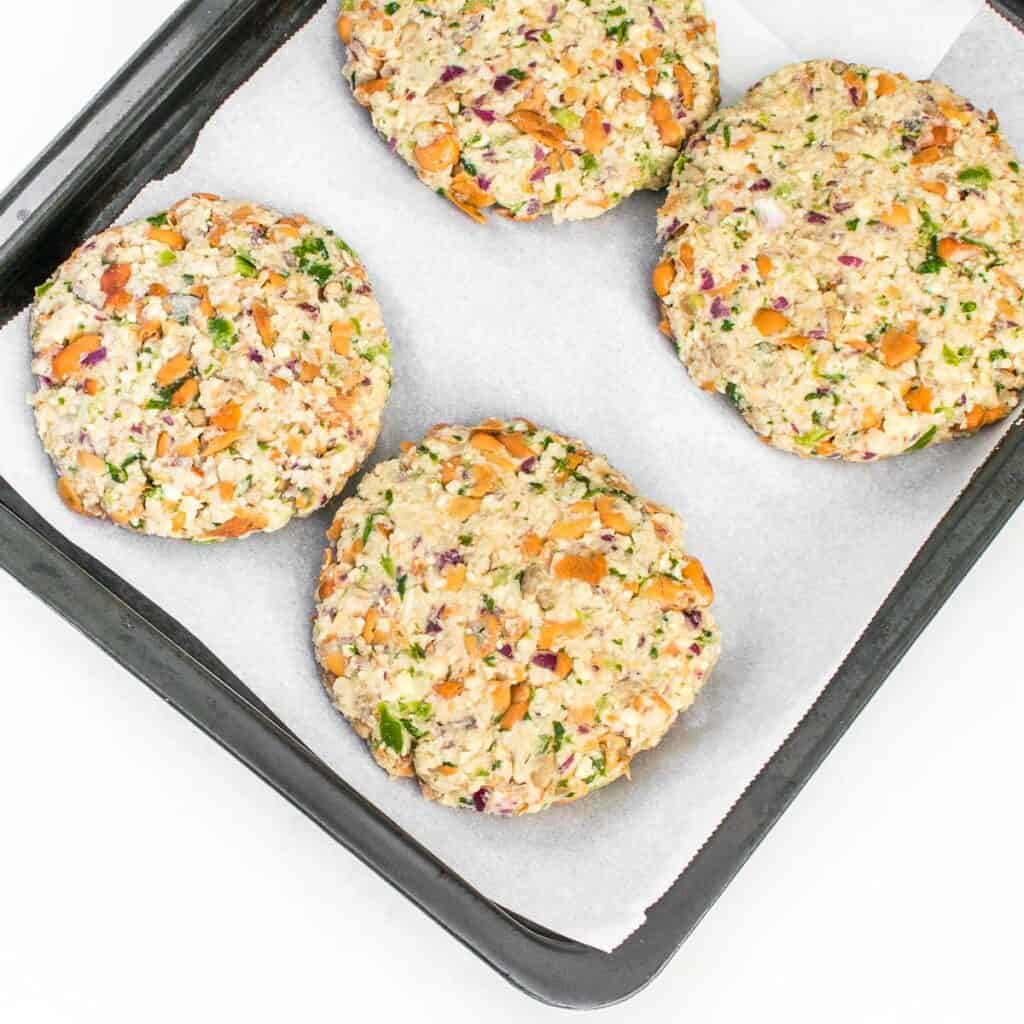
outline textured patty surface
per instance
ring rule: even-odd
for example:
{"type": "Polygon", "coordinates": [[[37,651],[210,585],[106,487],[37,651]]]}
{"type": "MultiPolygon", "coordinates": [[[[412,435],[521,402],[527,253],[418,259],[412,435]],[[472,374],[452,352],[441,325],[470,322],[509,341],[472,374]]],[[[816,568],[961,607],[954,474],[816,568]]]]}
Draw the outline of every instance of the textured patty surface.
{"type": "Polygon", "coordinates": [[[1022,288],[1024,284],[1024,201],[1019,166],[992,113],[984,114],[940,83],[914,82],[883,70],[818,60],[785,68],[756,85],[740,104],[711,119],[688,144],[658,219],[665,248],[653,282],[682,360],[699,386],[726,394],[765,441],[803,455],[868,460],[926,447],[999,420],[1017,403],[1024,367],[1022,288]]]}
{"type": "Polygon", "coordinates": [[[348,50],[344,74],[389,145],[415,169],[421,180],[478,220],[488,208],[520,220],[551,212],[556,221],[596,217],[635,190],[663,188],[681,142],[718,103],[717,48],[713,26],[704,17],[703,0],[552,0],[443,1],[425,6],[406,1],[383,5],[346,0],[337,25],[348,50]]]}
{"type": "Polygon", "coordinates": [[[280,527],[294,515],[309,515],[338,493],[375,444],[391,380],[390,348],[380,311],[361,263],[340,238],[300,216],[286,217],[252,204],[196,195],[149,219],[104,231],[80,247],[38,291],[31,319],[33,370],[39,380],[33,402],[38,432],[57,469],[59,494],[72,509],[152,535],[217,540],[280,527]]]}
{"type": "Polygon", "coordinates": [[[720,651],[719,633],[711,613],[712,589],[700,563],[684,550],[680,518],[638,496],[626,480],[582,444],[518,421],[435,427],[422,442],[368,474],[335,516],[321,577],[314,626],[315,649],[331,697],[388,773],[417,777],[428,799],[508,816],[570,801],[627,773],[634,754],[657,744],[704,684],[720,651]]]}

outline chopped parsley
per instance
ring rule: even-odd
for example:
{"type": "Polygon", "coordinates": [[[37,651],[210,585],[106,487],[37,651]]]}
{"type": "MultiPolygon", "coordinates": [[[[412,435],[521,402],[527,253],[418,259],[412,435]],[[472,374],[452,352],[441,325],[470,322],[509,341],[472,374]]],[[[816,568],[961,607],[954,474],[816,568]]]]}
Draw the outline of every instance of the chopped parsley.
{"type": "MultiPolygon", "coordinates": [[[[633,23],[633,20],[627,18],[618,24],[606,27],[606,37],[615,39],[620,46],[625,44],[628,37],[630,27],[633,23]]],[[[624,9],[616,8],[612,13],[616,11],[620,13],[624,13],[624,9]]]]}
{"type": "Polygon", "coordinates": [[[292,249],[292,255],[299,261],[299,270],[315,278],[322,287],[333,275],[333,270],[329,263],[329,254],[326,244],[322,238],[315,236],[311,236],[292,249]]]}
{"type": "Polygon", "coordinates": [[[553,724],[553,734],[554,748],[555,752],[559,752],[565,741],[565,729],[561,722],[555,721],[553,724]]]}
{"type": "Polygon", "coordinates": [[[916,272],[920,274],[936,274],[946,267],[946,261],[939,256],[938,251],[938,239],[937,234],[932,234],[928,244],[928,251],[925,260],[916,268],[916,272]]]}
{"type": "Polygon", "coordinates": [[[734,382],[727,382],[725,389],[725,394],[729,401],[738,409],[742,409],[744,405],[744,399],[742,394],[734,382]]]}

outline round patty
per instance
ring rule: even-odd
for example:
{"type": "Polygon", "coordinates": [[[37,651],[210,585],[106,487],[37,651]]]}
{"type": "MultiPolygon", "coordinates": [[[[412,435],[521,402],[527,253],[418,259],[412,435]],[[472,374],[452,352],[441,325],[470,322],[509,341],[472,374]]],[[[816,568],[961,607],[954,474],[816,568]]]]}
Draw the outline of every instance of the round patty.
{"type": "Polygon", "coordinates": [[[390,349],[381,314],[362,265],[341,238],[299,216],[287,217],[254,205],[198,194],[147,220],[108,229],[82,245],[37,292],[30,325],[38,386],[33,401],[38,432],[59,473],[58,490],[70,508],[151,534],[200,540],[221,539],[280,528],[294,515],[309,515],[338,493],[375,445],[391,379],[390,349]]]}
{"type": "Polygon", "coordinates": [[[578,798],[628,772],[634,754],[657,744],[703,686],[720,652],[719,634],[709,609],[714,593],[701,565],[683,549],[681,519],[638,495],[624,478],[583,445],[525,422],[491,420],[472,428],[442,425],[366,476],[335,517],[322,571],[313,628],[316,652],[330,696],[389,774],[419,778],[424,795],[441,803],[505,815],[526,813],[578,798]]]}
{"type": "Polygon", "coordinates": [[[867,460],[921,449],[1003,418],[1016,403],[1024,372],[1022,288],[1024,284],[1024,200],[1019,167],[993,113],[984,114],[940,83],[909,81],[897,74],[834,61],[817,61],[786,67],[753,87],[743,102],[713,118],[688,144],[659,217],[660,236],[667,244],[653,278],[666,323],[691,376],[701,387],[726,394],[764,441],[802,455],[867,460]]]}
{"type": "Polygon", "coordinates": [[[663,188],[681,143],[718,102],[718,60],[714,26],[704,18],[703,0],[681,0],[655,8],[643,0],[550,0],[534,5],[502,0],[491,4],[446,0],[426,6],[408,2],[380,6],[346,0],[337,25],[348,52],[344,72],[360,103],[368,107],[376,129],[428,185],[478,221],[487,208],[522,221],[550,212],[556,221],[594,218],[636,190],[663,188]]]}

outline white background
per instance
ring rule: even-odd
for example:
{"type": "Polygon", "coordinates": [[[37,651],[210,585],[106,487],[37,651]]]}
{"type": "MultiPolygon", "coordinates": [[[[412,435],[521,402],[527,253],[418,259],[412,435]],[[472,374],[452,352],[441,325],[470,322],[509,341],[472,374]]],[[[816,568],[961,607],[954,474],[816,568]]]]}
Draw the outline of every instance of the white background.
{"type": "MultiPolygon", "coordinates": [[[[306,1019],[322,1015],[390,1020],[414,1013],[427,1022],[550,1020],[559,1015],[520,996],[262,784],[4,575],[0,575],[0,796],[0,1021],[134,1022],[306,1019]]],[[[634,1001],[602,1013],[602,1022],[689,1018],[703,1022],[1020,1021],[1019,924],[1024,905],[1017,869],[1024,853],[1018,782],[1023,761],[1018,737],[1024,706],[1017,575],[1024,566],[1024,517],[1018,514],[664,974],[634,1001]]],[[[0,160],[0,185],[14,177],[176,5],[168,0],[131,4],[110,0],[51,0],[6,6],[0,45],[0,95],[6,97],[0,160]]]]}

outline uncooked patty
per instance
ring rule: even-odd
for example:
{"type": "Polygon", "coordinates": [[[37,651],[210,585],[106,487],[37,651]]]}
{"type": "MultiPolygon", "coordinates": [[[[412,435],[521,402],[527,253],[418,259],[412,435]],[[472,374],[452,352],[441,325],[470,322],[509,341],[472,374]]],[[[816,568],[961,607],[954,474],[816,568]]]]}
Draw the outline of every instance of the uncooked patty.
{"type": "Polygon", "coordinates": [[[405,2],[381,6],[346,0],[337,25],[348,50],[344,75],[390,146],[415,169],[421,180],[479,221],[488,208],[523,221],[550,212],[556,221],[590,218],[603,213],[635,190],[663,188],[681,142],[718,103],[718,55],[713,25],[705,19],[703,0],[680,0],[652,5],[645,0],[547,0],[534,4],[501,0],[493,4],[445,0],[427,5],[405,2]]]}
{"type": "Polygon", "coordinates": [[[1016,404],[1024,370],[1022,287],[1024,283],[1024,201],[1019,166],[992,113],[983,114],[944,85],[835,61],[816,61],[783,68],[752,89],[743,102],[711,119],[687,146],[658,221],[666,249],[653,281],[681,358],[700,387],[726,394],[765,441],[796,454],[862,460],[914,451],[978,429],[1007,415],[1016,404]]]}
{"type": "Polygon", "coordinates": [[[682,521],[671,512],[641,498],[620,474],[582,444],[521,421],[489,421],[472,428],[443,425],[362,479],[357,494],[342,505],[331,528],[314,621],[315,648],[330,696],[388,773],[419,778],[424,795],[441,803],[505,815],[522,814],[578,798],[628,772],[635,753],[655,746],[704,685],[720,651],[719,633],[710,612],[713,591],[700,563],[682,546],[682,521]]]}
{"type": "Polygon", "coordinates": [[[298,216],[286,217],[252,204],[196,195],[149,219],[108,229],[82,245],[38,291],[30,322],[38,387],[33,399],[38,432],[58,471],[60,495],[72,509],[150,534],[206,541],[277,529],[292,517],[310,515],[340,491],[374,446],[391,381],[390,344],[365,271],[352,250],[335,234],[298,216]]]}

